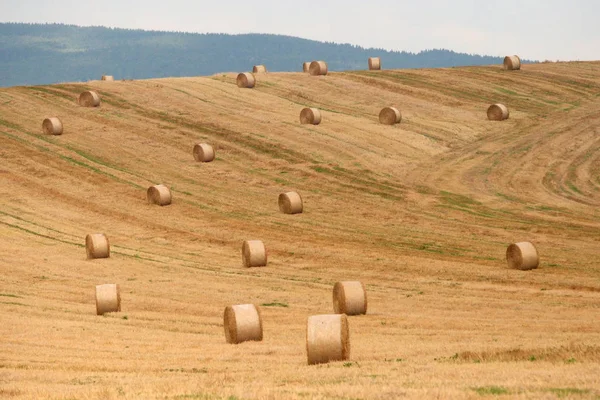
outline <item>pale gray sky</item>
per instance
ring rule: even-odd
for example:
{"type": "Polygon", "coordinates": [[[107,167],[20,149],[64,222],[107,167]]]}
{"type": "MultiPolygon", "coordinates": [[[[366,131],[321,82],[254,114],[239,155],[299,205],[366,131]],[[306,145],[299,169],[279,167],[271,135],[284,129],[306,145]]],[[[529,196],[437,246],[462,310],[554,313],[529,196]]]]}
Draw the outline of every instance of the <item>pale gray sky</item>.
{"type": "Polygon", "coordinates": [[[274,33],[332,42],[357,44],[361,46],[417,52],[424,49],[445,48],[461,52],[500,56],[517,54],[524,58],[542,60],[600,60],[600,0],[504,0],[494,1],[472,0],[348,0],[296,1],[282,0],[240,0],[218,1],[164,0],[102,0],[98,1],[74,0],[0,0],[0,22],[56,22],[86,26],[97,25],[115,27],[194,32],[247,33],[274,33]]]}

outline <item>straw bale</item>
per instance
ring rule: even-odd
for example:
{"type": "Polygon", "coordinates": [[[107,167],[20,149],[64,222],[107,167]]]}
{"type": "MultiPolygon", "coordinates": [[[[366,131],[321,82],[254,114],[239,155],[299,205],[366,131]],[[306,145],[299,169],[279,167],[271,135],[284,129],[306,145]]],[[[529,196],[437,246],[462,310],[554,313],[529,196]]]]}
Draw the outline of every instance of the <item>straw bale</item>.
{"type": "Polygon", "coordinates": [[[78,100],[79,105],[86,107],[97,107],[99,106],[101,101],[99,96],[97,92],[93,91],[85,91],[80,94],[78,100]]]}
{"type": "Polygon", "coordinates": [[[319,109],[315,108],[305,108],[301,110],[300,116],[300,120],[301,124],[309,124],[316,125],[320,124],[321,120],[321,113],[319,109]]]}
{"type": "Polygon", "coordinates": [[[104,284],[96,286],[96,309],[97,315],[102,315],[106,313],[113,312],[121,312],[121,303],[120,288],[118,284],[104,284]]]}
{"type": "Polygon", "coordinates": [[[86,237],[85,242],[87,258],[89,259],[106,258],[110,258],[110,246],[109,241],[106,235],[102,233],[87,234],[86,237]]]}
{"type": "Polygon", "coordinates": [[[539,265],[539,256],[536,247],[530,242],[517,242],[509,245],[506,252],[506,257],[509,268],[524,270],[536,269],[539,265]]]}
{"type": "Polygon", "coordinates": [[[401,122],[402,118],[401,112],[397,108],[393,107],[384,107],[379,114],[379,120],[381,124],[389,125],[393,125],[401,122]]]}
{"type": "Polygon", "coordinates": [[[367,297],[365,285],[358,281],[342,281],[335,283],[333,291],[333,301],[334,311],[336,314],[357,315],[366,314],[367,310],[367,297]]]}
{"type": "Polygon", "coordinates": [[[348,320],[346,314],[336,314],[332,315],[323,315],[309,316],[307,322],[306,349],[307,347],[307,360],[309,365],[313,364],[326,363],[333,361],[348,360],[350,353],[350,346],[348,320]]]}
{"type": "Polygon", "coordinates": [[[204,143],[199,143],[194,146],[193,151],[193,155],[195,160],[199,162],[212,162],[215,158],[215,152],[212,146],[208,144],[204,143]]]}
{"type": "Polygon", "coordinates": [[[63,125],[60,119],[56,117],[52,117],[50,118],[46,118],[43,122],[42,127],[44,134],[55,135],[61,135],[63,132],[63,125]]]}
{"type": "Polygon", "coordinates": [[[252,304],[226,306],[224,313],[224,326],[226,342],[232,344],[238,344],[247,341],[262,341],[263,337],[263,330],[261,314],[259,308],[252,304]]]}
{"type": "Polygon", "coordinates": [[[316,76],[319,75],[327,75],[328,71],[328,67],[326,62],[322,61],[312,61],[309,66],[309,71],[310,75],[316,76]]]}
{"type": "Polygon", "coordinates": [[[242,248],[242,259],[244,267],[259,267],[267,265],[267,252],[266,248],[264,244],[261,240],[248,240],[244,242],[242,248]]]}
{"type": "Polygon", "coordinates": [[[509,111],[507,107],[505,105],[501,104],[493,104],[488,108],[487,113],[488,119],[494,121],[500,121],[505,120],[509,118],[509,111]]]}
{"type": "Polygon", "coordinates": [[[303,212],[303,202],[301,196],[296,192],[289,192],[285,193],[281,193],[278,198],[278,202],[279,208],[282,213],[289,214],[298,214],[303,212]]]}
{"type": "Polygon", "coordinates": [[[370,57],[368,60],[369,71],[370,70],[380,70],[381,68],[381,62],[379,57],[370,57]]]}
{"type": "Polygon", "coordinates": [[[169,188],[163,184],[160,184],[149,187],[147,191],[147,199],[150,204],[154,204],[162,206],[170,205],[172,201],[172,196],[169,188]]]}
{"type": "Polygon", "coordinates": [[[236,80],[238,88],[254,88],[256,83],[256,81],[255,76],[251,73],[239,73],[236,80]]]}

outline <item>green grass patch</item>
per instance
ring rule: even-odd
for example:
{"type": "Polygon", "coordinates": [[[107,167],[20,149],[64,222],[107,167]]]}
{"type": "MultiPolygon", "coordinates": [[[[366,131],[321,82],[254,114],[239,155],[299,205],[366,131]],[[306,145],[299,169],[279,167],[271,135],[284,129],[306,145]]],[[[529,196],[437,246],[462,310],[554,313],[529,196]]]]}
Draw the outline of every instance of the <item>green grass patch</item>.
{"type": "Polygon", "coordinates": [[[475,387],[471,389],[481,396],[494,395],[505,395],[510,393],[508,389],[504,387],[500,386],[485,386],[481,387],[475,387]]]}

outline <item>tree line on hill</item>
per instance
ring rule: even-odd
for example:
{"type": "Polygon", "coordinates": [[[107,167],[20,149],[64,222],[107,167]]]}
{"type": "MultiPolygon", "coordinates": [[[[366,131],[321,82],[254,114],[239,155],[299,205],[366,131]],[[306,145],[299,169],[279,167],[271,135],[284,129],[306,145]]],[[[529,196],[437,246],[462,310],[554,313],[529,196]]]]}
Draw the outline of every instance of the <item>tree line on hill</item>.
{"type": "Polygon", "coordinates": [[[301,71],[303,61],[326,60],[330,71],[366,69],[368,56],[380,56],[384,69],[401,68],[427,68],[478,65],[501,64],[502,58],[458,53],[444,49],[427,50],[417,53],[388,51],[381,49],[366,49],[355,45],[321,42],[282,35],[262,34],[244,34],[238,35],[148,31],[97,27],[82,27],[60,24],[40,24],[0,23],[0,86],[30,85],[80,81],[96,79],[105,74],[112,75],[117,79],[136,79],[207,75],[223,72],[238,72],[251,70],[253,65],[265,64],[269,71],[301,71]]]}

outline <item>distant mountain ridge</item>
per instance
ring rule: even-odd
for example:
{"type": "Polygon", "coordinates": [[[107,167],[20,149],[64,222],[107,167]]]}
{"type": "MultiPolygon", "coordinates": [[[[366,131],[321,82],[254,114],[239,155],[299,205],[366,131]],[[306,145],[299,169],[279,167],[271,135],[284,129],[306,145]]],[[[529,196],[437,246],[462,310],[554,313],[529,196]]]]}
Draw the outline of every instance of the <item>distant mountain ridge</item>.
{"type": "Polygon", "coordinates": [[[473,55],[444,50],[427,50],[419,53],[401,52],[392,52],[381,49],[366,49],[359,46],[316,41],[287,36],[267,34],[203,34],[135,30],[98,27],[83,27],[59,24],[38,24],[0,23],[0,86],[30,85],[96,79],[105,74],[113,75],[117,79],[133,79],[209,75],[221,72],[249,71],[256,64],[265,64],[269,71],[300,71],[303,62],[318,59],[326,60],[330,71],[366,69],[368,56],[381,56],[383,68],[426,68],[498,64],[503,60],[499,57],[473,55]]]}

